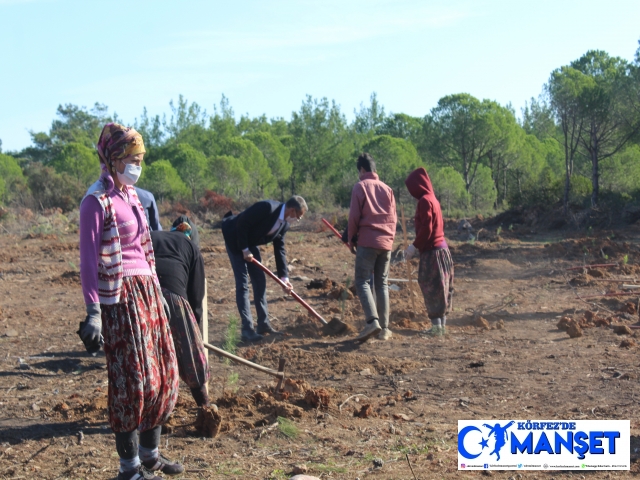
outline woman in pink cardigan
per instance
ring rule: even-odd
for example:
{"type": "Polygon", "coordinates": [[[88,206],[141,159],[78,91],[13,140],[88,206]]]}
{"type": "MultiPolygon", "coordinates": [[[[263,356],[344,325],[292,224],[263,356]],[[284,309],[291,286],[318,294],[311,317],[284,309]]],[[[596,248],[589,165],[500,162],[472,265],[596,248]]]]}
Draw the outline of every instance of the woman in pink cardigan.
{"type": "Polygon", "coordinates": [[[166,474],[177,474],[184,471],[183,467],[160,456],[158,450],[162,423],[167,420],[175,405],[178,393],[178,372],[175,352],[163,299],[155,270],[155,262],[146,216],[133,187],[140,175],[145,151],[142,137],[133,129],[114,123],[104,125],[97,147],[103,172],[99,180],[91,186],[80,206],[80,273],[87,314],[79,333],[88,350],[97,350],[104,339],[109,386],[108,399],[108,413],[110,426],[115,433],[117,451],[121,460],[118,480],[160,479],[147,471],[160,471],[166,474]]]}

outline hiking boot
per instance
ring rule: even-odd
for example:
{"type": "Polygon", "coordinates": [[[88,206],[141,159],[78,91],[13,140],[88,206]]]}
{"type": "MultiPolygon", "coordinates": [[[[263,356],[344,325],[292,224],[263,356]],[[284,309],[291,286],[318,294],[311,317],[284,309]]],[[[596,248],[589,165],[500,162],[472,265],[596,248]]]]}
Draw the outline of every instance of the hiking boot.
{"type": "Polygon", "coordinates": [[[357,341],[363,342],[365,341],[382,330],[379,324],[378,320],[374,320],[370,323],[367,323],[362,331],[356,338],[357,341]]]}
{"type": "Polygon", "coordinates": [[[162,478],[155,475],[144,468],[139,467],[132,470],[124,471],[126,472],[119,471],[117,478],[117,480],[162,480],[162,478]]]}
{"type": "Polygon", "coordinates": [[[161,455],[157,459],[148,461],[141,462],[143,467],[150,472],[158,471],[168,475],[174,475],[179,474],[184,472],[184,468],[181,464],[176,462],[172,462],[161,455]]]}
{"type": "Polygon", "coordinates": [[[383,328],[380,332],[377,337],[379,340],[384,341],[391,339],[393,335],[390,329],[388,328],[383,328]]]}
{"type": "Polygon", "coordinates": [[[425,330],[421,333],[427,336],[433,337],[440,336],[443,334],[441,326],[433,325],[430,330],[425,330]]]}

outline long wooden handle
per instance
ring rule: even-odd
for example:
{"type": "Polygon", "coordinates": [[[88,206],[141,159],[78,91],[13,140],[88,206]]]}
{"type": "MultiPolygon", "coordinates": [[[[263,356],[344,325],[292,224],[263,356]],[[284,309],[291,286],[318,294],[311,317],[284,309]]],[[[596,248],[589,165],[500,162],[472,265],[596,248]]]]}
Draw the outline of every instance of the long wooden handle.
{"type": "MultiPolygon", "coordinates": [[[[288,293],[306,309],[317,319],[324,325],[328,325],[325,319],[309,305],[296,293],[292,290],[288,293]]],[[[252,262],[256,265],[274,280],[282,287],[286,289],[287,285],[270,270],[253,257],[252,262]]]]}
{"type": "MultiPolygon", "coordinates": [[[[329,223],[326,219],[322,218],[322,222],[342,241],[342,236],[334,226],[329,223]]],[[[343,242],[346,247],[349,248],[349,246],[347,242],[343,242]]]]}
{"type": "MultiPolygon", "coordinates": [[[[414,290],[412,281],[411,268],[409,262],[405,261],[406,270],[407,278],[409,281],[409,288],[412,306],[412,310],[417,313],[414,296],[414,290]]],[[[401,217],[403,234],[404,244],[404,249],[406,250],[408,246],[408,239],[403,205],[401,205],[401,217]]]]}
{"type": "Polygon", "coordinates": [[[284,378],[284,372],[279,372],[275,370],[256,364],[250,361],[232,354],[222,349],[216,347],[208,343],[204,342],[204,346],[208,349],[214,352],[219,355],[230,359],[236,362],[276,377],[281,379],[284,378]]]}

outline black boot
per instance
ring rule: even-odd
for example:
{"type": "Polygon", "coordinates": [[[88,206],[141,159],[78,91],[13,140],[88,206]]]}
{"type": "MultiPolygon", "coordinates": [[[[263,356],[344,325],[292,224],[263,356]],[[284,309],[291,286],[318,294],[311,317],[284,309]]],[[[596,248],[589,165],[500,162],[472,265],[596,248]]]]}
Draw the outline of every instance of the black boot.
{"type": "Polygon", "coordinates": [[[263,336],[257,333],[252,330],[243,330],[242,333],[241,337],[241,341],[246,343],[257,342],[263,339],[263,336]]]}
{"type": "Polygon", "coordinates": [[[282,333],[278,331],[273,328],[269,321],[265,321],[263,324],[258,326],[257,333],[261,335],[267,334],[277,335],[275,334],[280,334],[282,333]]]}

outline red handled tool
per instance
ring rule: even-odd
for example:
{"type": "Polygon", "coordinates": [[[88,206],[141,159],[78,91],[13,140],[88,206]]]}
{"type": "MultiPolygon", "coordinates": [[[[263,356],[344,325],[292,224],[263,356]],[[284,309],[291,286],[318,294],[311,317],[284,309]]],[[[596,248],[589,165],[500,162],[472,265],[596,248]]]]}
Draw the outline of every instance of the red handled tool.
{"type": "MultiPolygon", "coordinates": [[[[322,222],[342,241],[342,235],[338,232],[339,231],[332,226],[326,219],[322,218],[322,222]]],[[[343,242],[348,249],[349,247],[348,243],[344,242],[343,242]]]]}
{"type": "MultiPolygon", "coordinates": [[[[328,325],[328,322],[296,293],[292,289],[289,294],[312,314],[316,318],[324,325],[328,325]]],[[[270,270],[253,257],[252,262],[278,283],[282,288],[288,288],[287,285],[270,270]]]]}
{"type": "MultiPolygon", "coordinates": [[[[296,293],[292,290],[289,290],[290,295],[306,309],[308,310],[310,314],[320,321],[325,327],[324,331],[331,335],[338,335],[350,331],[348,325],[336,317],[334,317],[329,323],[296,293]]],[[[262,270],[282,287],[287,288],[286,284],[271,271],[254,258],[252,258],[252,262],[262,270]]]]}

